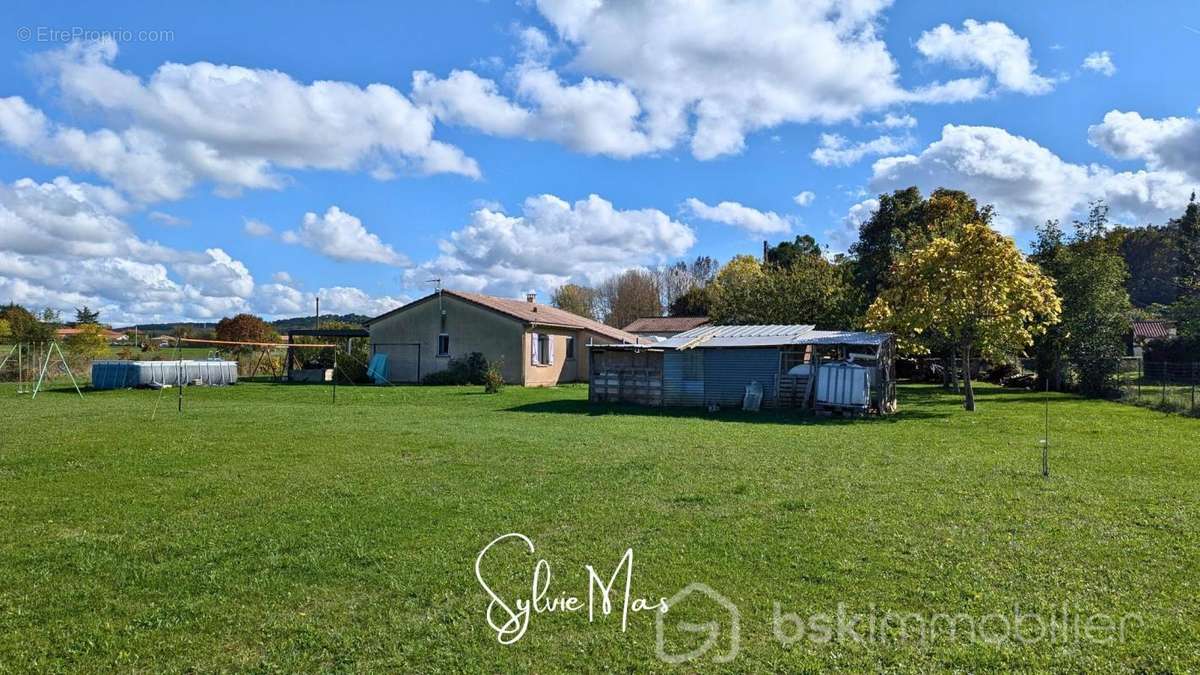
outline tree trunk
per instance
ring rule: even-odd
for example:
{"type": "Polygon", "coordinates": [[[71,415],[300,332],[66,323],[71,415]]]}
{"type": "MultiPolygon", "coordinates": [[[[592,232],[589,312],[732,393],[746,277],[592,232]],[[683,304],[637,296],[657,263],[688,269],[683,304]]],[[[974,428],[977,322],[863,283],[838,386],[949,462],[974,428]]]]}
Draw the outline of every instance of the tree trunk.
{"type": "Polygon", "coordinates": [[[964,395],[964,408],[968,411],[976,411],[971,375],[970,357],[971,349],[970,343],[965,343],[962,348],[964,368],[963,371],[964,395]]]}

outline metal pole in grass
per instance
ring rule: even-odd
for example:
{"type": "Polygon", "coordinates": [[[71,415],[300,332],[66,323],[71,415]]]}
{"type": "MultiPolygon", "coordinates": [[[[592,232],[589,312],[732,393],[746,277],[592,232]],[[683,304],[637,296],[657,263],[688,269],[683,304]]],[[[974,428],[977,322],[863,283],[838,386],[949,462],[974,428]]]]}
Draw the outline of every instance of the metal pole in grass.
{"type": "Polygon", "coordinates": [[[1042,444],[1042,474],[1043,478],[1048,478],[1049,474],[1048,457],[1048,453],[1050,442],[1049,409],[1049,381],[1047,377],[1045,384],[1044,402],[1045,424],[1044,438],[1042,444]]]}
{"type": "Polygon", "coordinates": [[[337,359],[337,347],[333,346],[333,362],[332,385],[332,400],[333,404],[336,404],[337,387],[337,376],[338,372],[337,359]]]}
{"type": "Polygon", "coordinates": [[[178,388],[177,403],[178,414],[182,414],[183,410],[184,385],[183,378],[183,367],[181,347],[182,343],[181,336],[181,331],[177,329],[176,334],[177,375],[177,384],[178,388]]]}

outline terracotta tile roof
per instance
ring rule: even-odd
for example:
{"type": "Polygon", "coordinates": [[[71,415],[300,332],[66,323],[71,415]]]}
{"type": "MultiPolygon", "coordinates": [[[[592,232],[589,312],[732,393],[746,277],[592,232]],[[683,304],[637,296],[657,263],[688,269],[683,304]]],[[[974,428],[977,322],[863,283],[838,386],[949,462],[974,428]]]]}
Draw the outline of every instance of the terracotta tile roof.
{"type": "MultiPolygon", "coordinates": [[[[80,333],[83,329],[76,327],[65,327],[56,329],[56,335],[61,338],[69,337],[80,333]]],[[[108,339],[117,339],[125,336],[125,334],[105,328],[101,328],[101,335],[108,339]]]]}
{"type": "MultiPolygon", "coordinates": [[[[525,300],[505,298],[443,288],[443,294],[456,297],[511,317],[528,324],[580,329],[587,330],[620,342],[636,343],[645,341],[632,334],[596,321],[541,303],[531,303],[525,300]]],[[[417,303],[436,297],[435,293],[364,322],[368,325],[417,303]]]]}
{"type": "Polygon", "coordinates": [[[1174,323],[1169,321],[1157,320],[1133,320],[1133,334],[1135,339],[1140,340],[1149,340],[1168,339],[1174,335],[1174,323]]]}
{"type": "Polygon", "coordinates": [[[623,328],[624,331],[633,333],[642,332],[652,333],[657,332],[681,332],[709,324],[709,317],[647,317],[637,319],[623,328]]]}

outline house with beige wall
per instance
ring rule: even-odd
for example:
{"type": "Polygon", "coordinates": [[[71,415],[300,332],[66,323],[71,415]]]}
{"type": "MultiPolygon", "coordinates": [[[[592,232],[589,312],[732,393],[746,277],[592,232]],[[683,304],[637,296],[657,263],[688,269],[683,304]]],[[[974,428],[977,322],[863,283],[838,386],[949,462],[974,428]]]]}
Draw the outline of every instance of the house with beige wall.
{"type": "Polygon", "coordinates": [[[524,300],[444,289],[364,322],[370,334],[371,354],[386,354],[388,380],[399,383],[417,383],[429,374],[446,368],[451,358],[464,358],[473,352],[480,352],[490,362],[499,362],[505,382],[529,386],[542,386],[589,380],[587,345],[637,343],[639,339],[632,334],[536,301],[532,293],[524,300]]]}

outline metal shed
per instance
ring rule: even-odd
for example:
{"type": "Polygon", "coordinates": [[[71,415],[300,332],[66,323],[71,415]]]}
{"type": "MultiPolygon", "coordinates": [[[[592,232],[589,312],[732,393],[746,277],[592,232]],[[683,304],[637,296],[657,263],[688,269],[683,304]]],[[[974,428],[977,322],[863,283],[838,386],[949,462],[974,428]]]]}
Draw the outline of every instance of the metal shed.
{"type": "MultiPolygon", "coordinates": [[[[763,325],[755,326],[703,326],[651,345],[591,345],[590,400],[632,403],[668,407],[718,406],[740,408],[747,385],[756,381],[763,387],[763,407],[834,408],[841,406],[824,399],[818,402],[817,387],[824,371],[827,377],[839,373],[838,386],[842,386],[839,368],[857,372],[859,384],[865,388],[853,407],[864,412],[889,413],[895,411],[895,341],[889,334],[846,331],[817,331],[810,325],[763,325]]],[[[827,398],[831,382],[826,382],[821,395],[827,398]]]]}

